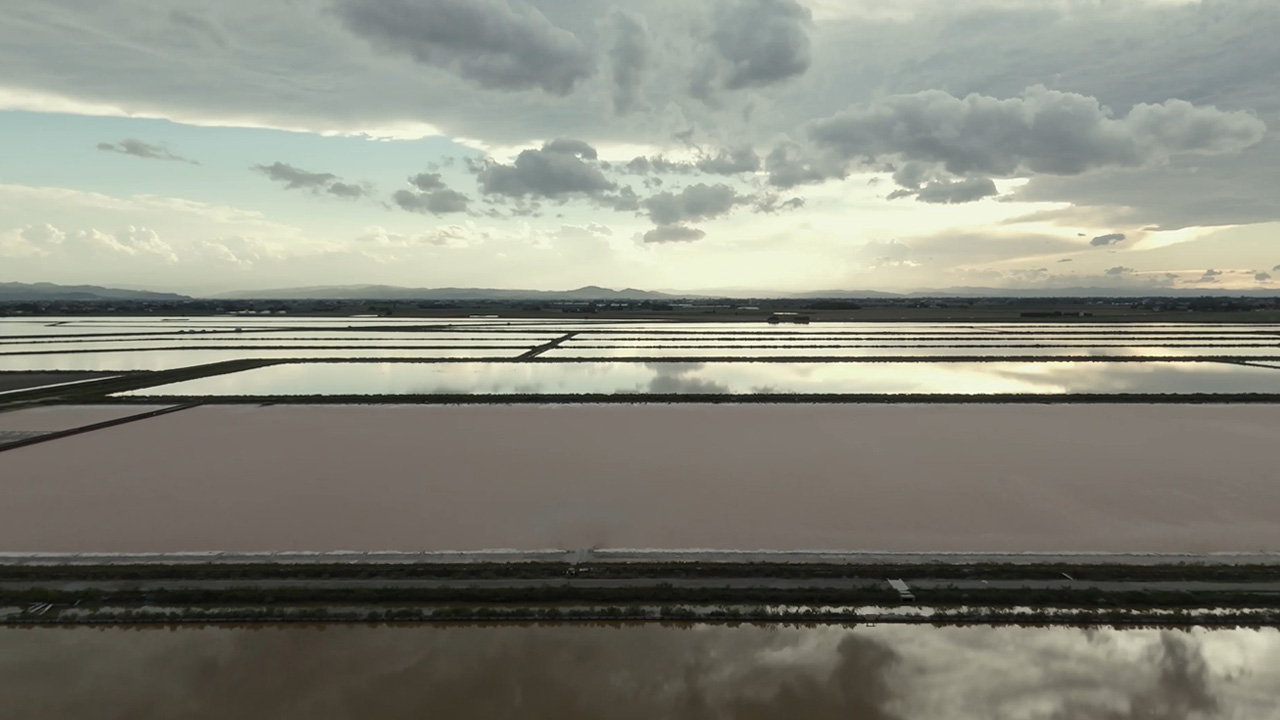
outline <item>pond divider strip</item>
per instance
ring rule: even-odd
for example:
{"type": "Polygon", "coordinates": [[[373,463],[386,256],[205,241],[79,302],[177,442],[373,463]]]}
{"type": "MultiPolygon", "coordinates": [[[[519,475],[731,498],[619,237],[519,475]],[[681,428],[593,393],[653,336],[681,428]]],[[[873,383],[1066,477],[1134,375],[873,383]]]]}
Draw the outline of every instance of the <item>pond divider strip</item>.
{"type": "Polygon", "coordinates": [[[516,357],[515,360],[524,360],[534,358],[545,352],[555,348],[559,346],[563,343],[571,339],[579,333],[575,332],[570,332],[562,336],[542,345],[537,346],[522,354],[516,357]]]}
{"type": "Polygon", "coordinates": [[[156,417],[196,407],[203,403],[197,402],[191,402],[159,409],[61,431],[57,431],[19,440],[6,444],[0,445],[0,452],[3,452],[40,443],[47,442],[124,424],[156,417]]]}

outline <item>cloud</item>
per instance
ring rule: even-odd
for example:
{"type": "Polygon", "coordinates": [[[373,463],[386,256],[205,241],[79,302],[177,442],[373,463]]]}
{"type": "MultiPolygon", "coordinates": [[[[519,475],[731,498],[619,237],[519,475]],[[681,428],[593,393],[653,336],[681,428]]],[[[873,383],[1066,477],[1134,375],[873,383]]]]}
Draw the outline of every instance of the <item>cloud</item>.
{"type": "Polygon", "coordinates": [[[1217,277],[1223,274],[1224,272],[1213,269],[1207,269],[1200,278],[1196,280],[1196,282],[1207,283],[1212,283],[1217,282],[1217,277]]]}
{"type": "Polygon", "coordinates": [[[1127,235],[1121,233],[1112,233],[1094,237],[1089,243],[1093,246],[1108,246],[1116,244],[1125,240],[1127,235]]]}
{"type": "Polygon", "coordinates": [[[844,179],[849,174],[847,163],[829,153],[807,153],[805,149],[794,143],[785,143],[777,146],[766,156],[765,167],[768,173],[768,183],[774,187],[791,188],[801,185],[818,184],[831,179],[844,179]]]}
{"type": "Polygon", "coordinates": [[[614,42],[609,54],[613,87],[613,102],[615,113],[622,114],[632,111],[639,103],[640,88],[644,80],[651,52],[649,34],[643,18],[630,13],[619,11],[613,14],[614,42]]]}
{"type": "Polygon", "coordinates": [[[446,188],[446,184],[443,181],[439,173],[427,173],[423,172],[409,178],[410,184],[422,191],[428,191],[446,188]]]}
{"type": "Polygon", "coordinates": [[[438,215],[453,213],[464,212],[468,209],[469,198],[462,193],[447,188],[424,192],[417,192],[403,189],[395,192],[392,197],[395,204],[404,210],[411,212],[438,215]]]}
{"type": "Polygon", "coordinates": [[[269,166],[263,165],[256,165],[252,169],[265,175],[270,179],[285,184],[286,189],[313,189],[325,187],[336,180],[336,176],[330,173],[315,173],[306,171],[278,161],[269,166]]]}
{"type": "Polygon", "coordinates": [[[604,192],[617,189],[617,185],[606,178],[595,161],[598,152],[582,140],[557,139],[547,143],[540,149],[529,149],[522,151],[511,165],[500,164],[490,159],[479,165],[477,174],[482,191],[486,194],[513,197],[528,197],[558,198],[575,195],[599,196],[604,192]]]}
{"type": "Polygon", "coordinates": [[[972,202],[999,194],[994,182],[989,178],[970,178],[954,181],[944,180],[930,182],[920,189],[900,189],[889,194],[888,199],[896,199],[908,196],[915,196],[918,201],[933,204],[958,204],[972,202]]]}
{"type": "Polygon", "coordinates": [[[556,138],[544,144],[542,151],[552,153],[565,154],[591,160],[598,160],[598,151],[589,144],[581,140],[566,138],[556,138]]]}
{"type": "Polygon", "coordinates": [[[750,146],[743,146],[732,150],[720,150],[716,155],[703,157],[695,163],[696,169],[705,173],[720,175],[733,175],[759,171],[761,164],[760,158],[750,146]]]}
{"type": "Polygon", "coordinates": [[[1073,258],[1063,258],[1056,261],[1060,263],[1073,262],[1073,258]]]}
{"type": "Polygon", "coordinates": [[[710,39],[716,54],[695,71],[691,92],[696,97],[708,98],[714,85],[730,90],[765,87],[804,74],[811,65],[809,29],[812,19],[811,11],[793,0],[740,0],[721,4],[712,21],[715,26],[710,39]]]}
{"type": "Polygon", "coordinates": [[[407,54],[421,64],[449,70],[486,88],[504,90],[524,90],[538,88],[553,95],[567,95],[577,83],[595,72],[592,55],[574,34],[552,24],[540,10],[523,0],[339,0],[336,11],[348,29],[377,47],[407,54]]]}
{"type": "Polygon", "coordinates": [[[115,143],[102,142],[97,144],[96,148],[101,151],[112,152],[134,156],[139,158],[182,162],[199,166],[198,162],[175,154],[162,145],[149,144],[137,139],[127,138],[115,143]]]}
{"type": "Polygon", "coordinates": [[[640,210],[641,200],[635,191],[630,186],[622,186],[617,193],[601,195],[598,200],[602,207],[608,207],[620,212],[636,212],[640,210]]]}
{"type": "Polygon", "coordinates": [[[781,200],[780,196],[769,192],[764,192],[754,195],[751,201],[753,212],[770,214],[783,211],[796,210],[804,207],[806,201],[801,197],[793,197],[786,200],[781,200]]]}
{"type": "Polygon", "coordinates": [[[103,258],[112,256],[136,258],[148,258],[174,264],[179,261],[172,246],[161,239],[156,231],[146,227],[130,225],[115,233],[94,228],[75,230],[65,230],[47,223],[27,225],[11,233],[4,233],[18,246],[16,255],[24,256],[43,256],[62,261],[85,260],[89,258],[103,258]]]}
{"type": "Polygon", "coordinates": [[[1262,283],[1268,282],[1273,278],[1270,274],[1266,272],[1256,272],[1254,276],[1255,281],[1262,283]]]}
{"type": "Polygon", "coordinates": [[[705,231],[681,225],[661,225],[645,233],[643,237],[643,242],[650,243],[691,242],[703,239],[706,235],[705,231]]]}
{"type": "Polygon", "coordinates": [[[465,247],[476,245],[488,239],[488,234],[469,227],[458,225],[436,227],[428,233],[417,235],[408,235],[391,232],[380,226],[373,226],[366,228],[363,234],[355,238],[358,248],[384,249],[411,248],[416,246],[465,247]]]}
{"type": "Polygon", "coordinates": [[[650,218],[657,225],[670,225],[690,221],[695,222],[711,219],[727,213],[736,205],[744,200],[733,188],[724,184],[709,185],[702,183],[686,186],[679,194],[666,191],[655,194],[642,203],[650,218]]]}
{"type": "Polygon", "coordinates": [[[358,199],[366,194],[366,189],[358,185],[340,182],[334,182],[325,190],[330,194],[343,199],[358,199]]]}
{"type": "Polygon", "coordinates": [[[1272,272],[1275,272],[1280,271],[1280,265],[1277,265],[1272,268],[1272,272]]]}
{"type": "Polygon", "coordinates": [[[1037,85],[1026,89],[1017,97],[1002,99],[974,93],[960,98],[940,90],[930,90],[860,105],[809,124],[805,132],[818,149],[852,163],[894,158],[939,166],[951,175],[1011,176],[1021,174],[1076,175],[1097,168],[1138,167],[1161,163],[1176,155],[1235,153],[1256,143],[1265,135],[1266,125],[1256,117],[1243,111],[1227,112],[1178,100],[1138,105],[1119,118],[1091,96],[1055,91],[1037,85]]]}
{"type": "Polygon", "coordinates": [[[369,190],[362,186],[343,182],[333,173],[319,173],[306,171],[278,161],[270,165],[255,165],[251,169],[264,175],[271,180],[284,184],[286,189],[295,189],[308,190],[315,194],[323,192],[342,199],[354,200],[366,196],[369,190]]]}
{"type": "Polygon", "coordinates": [[[1106,269],[1105,274],[1109,276],[1120,276],[1130,274],[1134,272],[1133,268],[1122,266],[1117,266],[1106,269]]]}
{"type": "Polygon", "coordinates": [[[464,194],[448,187],[439,173],[431,173],[423,172],[409,177],[408,181],[412,188],[399,190],[392,194],[392,201],[403,210],[416,213],[437,215],[466,212],[471,199],[464,194]]]}

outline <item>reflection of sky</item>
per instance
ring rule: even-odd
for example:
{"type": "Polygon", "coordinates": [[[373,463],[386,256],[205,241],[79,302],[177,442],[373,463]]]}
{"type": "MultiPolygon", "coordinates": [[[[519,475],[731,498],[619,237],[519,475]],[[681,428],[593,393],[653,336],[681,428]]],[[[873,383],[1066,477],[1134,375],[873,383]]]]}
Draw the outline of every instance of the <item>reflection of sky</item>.
{"type": "Polygon", "coordinates": [[[546,358],[675,357],[730,357],[734,358],[789,357],[922,357],[933,356],[982,358],[987,357],[1233,357],[1280,357],[1280,346],[1249,347],[1034,347],[971,348],[959,347],[840,347],[802,348],[786,347],[741,349],[710,346],[691,348],[669,347],[611,347],[562,345],[545,352],[540,356],[546,358]]]}
{"type": "Polygon", "coordinates": [[[714,718],[885,720],[971,720],[1202,719],[1276,720],[1276,678],[1280,676],[1280,633],[1274,629],[1204,631],[898,626],[862,627],[646,627],[581,626],[240,628],[0,630],[0,694],[7,712],[22,718],[350,718],[508,718],[710,720],[714,718]]]}
{"type": "Polygon", "coordinates": [[[279,365],[167,385],[134,393],[141,395],[479,394],[688,393],[1008,394],[1013,393],[1280,393],[1280,373],[1272,369],[1211,362],[1098,362],[726,363],[583,362],[579,363],[323,363],[279,365]]]}
{"type": "Polygon", "coordinates": [[[228,350],[210,349],[143,352],[106,352],[21,355],[0,355],[0,371],[65,370],[104,371],[142,371],[165,370],[238,359],[267,359],[432,358],[512,358],[524,352],[524,348],[514,347],[507,349],[478,349],[456,350],[433,348],[394,350],[376,348],[358,349],[314,349],[304,348],[280,350],[228,350]]]}

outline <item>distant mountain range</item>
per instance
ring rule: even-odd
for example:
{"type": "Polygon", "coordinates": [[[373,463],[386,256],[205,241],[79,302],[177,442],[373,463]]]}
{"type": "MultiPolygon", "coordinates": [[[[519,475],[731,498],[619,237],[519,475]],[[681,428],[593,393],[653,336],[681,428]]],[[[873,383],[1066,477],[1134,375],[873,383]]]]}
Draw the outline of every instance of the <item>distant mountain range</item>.
{"type": "Polygon", "coordinates": [[[121,300],[140,301],[168,301],[189,299],[179,294],[129,290],[87,285],[68,286],[49,283],[32,283],[0,282],[0,301],[20,302],[39,301],[117,301],[121,300]]]}
{"type": "MultiPolygon", "coordinates": [[[[650,291],[631,288],[616,290],[595,286],[562,291],[478,288],[413,288],[383,285],[343,285],[243,291],[215,295],[215,299],[243,300],[408,300],[459,301],[497,300],[564,301],[612,300],[623,301],[736,298],[833,299],[951,298],[1007,297],[1026,298],[1151,297],[1183,297],[1226,296],[1269,297],[1280,295],[1280,289],[1210,289],[1099,287],[1045,288],[1016,289],[979,287],[957,287],[899,293],[864,290],[830,290],[799,292],[773,292],[739,288],[710,290],[691,293],[672,291],[650,291]]],[[[75,286],[41,283],[0,282],[0,302],[59,301],[171,301],[191,299],[181,294],[130,290],[85,285],[75,286]]]]}
{"type": "Polygon", "coordinates": [[[352,286],[329,286],[233,292],[217,296],[226,299],[267,299],[271,300],[292,299],[403,300],[554,300],[671,300],[695,295],[680,295],[634,289],[615,290],[594,286],[565,291],[475,288],[414,288],[380,285],[356,285],[352,286]]]}
{"type": "Polygon", "coordinates": [[[1139,297],[1163,296],[1168,297],[1235,296],[1265,297],[1280,294],[1280,289],[1209,290],[1203,289],[1104,287],[1036,288],[1020,289],[977,287],[956,287],[899,293],[867,290],[829,290],[798,292],[780,292],[735,288],[692,292],[639,290],[630,288],[621,290],[590,286],[564,291],[476,288],[411,288],[381,285],[349,285],[246,291],[223,294],[218,298],[275,300],[296,299],[468,301],[479,300],[528,300],[557,301],[615,300],[624,301],[732,298],[832,299],[955,298],[1002,297],[1036,298],[1139,297]]]}

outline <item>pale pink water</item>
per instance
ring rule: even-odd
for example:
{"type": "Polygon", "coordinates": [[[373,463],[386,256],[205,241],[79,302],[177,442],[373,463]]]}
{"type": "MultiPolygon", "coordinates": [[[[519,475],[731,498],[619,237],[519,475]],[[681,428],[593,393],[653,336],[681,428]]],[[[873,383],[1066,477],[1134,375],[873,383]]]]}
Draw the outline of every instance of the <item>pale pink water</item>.
{"type": "Polygon", "coordinates": [[[0,454],[0,550],[15,552],[125,552],[303,550],[440,550],[574,548],[587,547],[937,551],[1086,551],[1187,552],[1280,550],[1280,406],[1240,405],[666,405],[484,406],[209,406],[0,454]]]}

